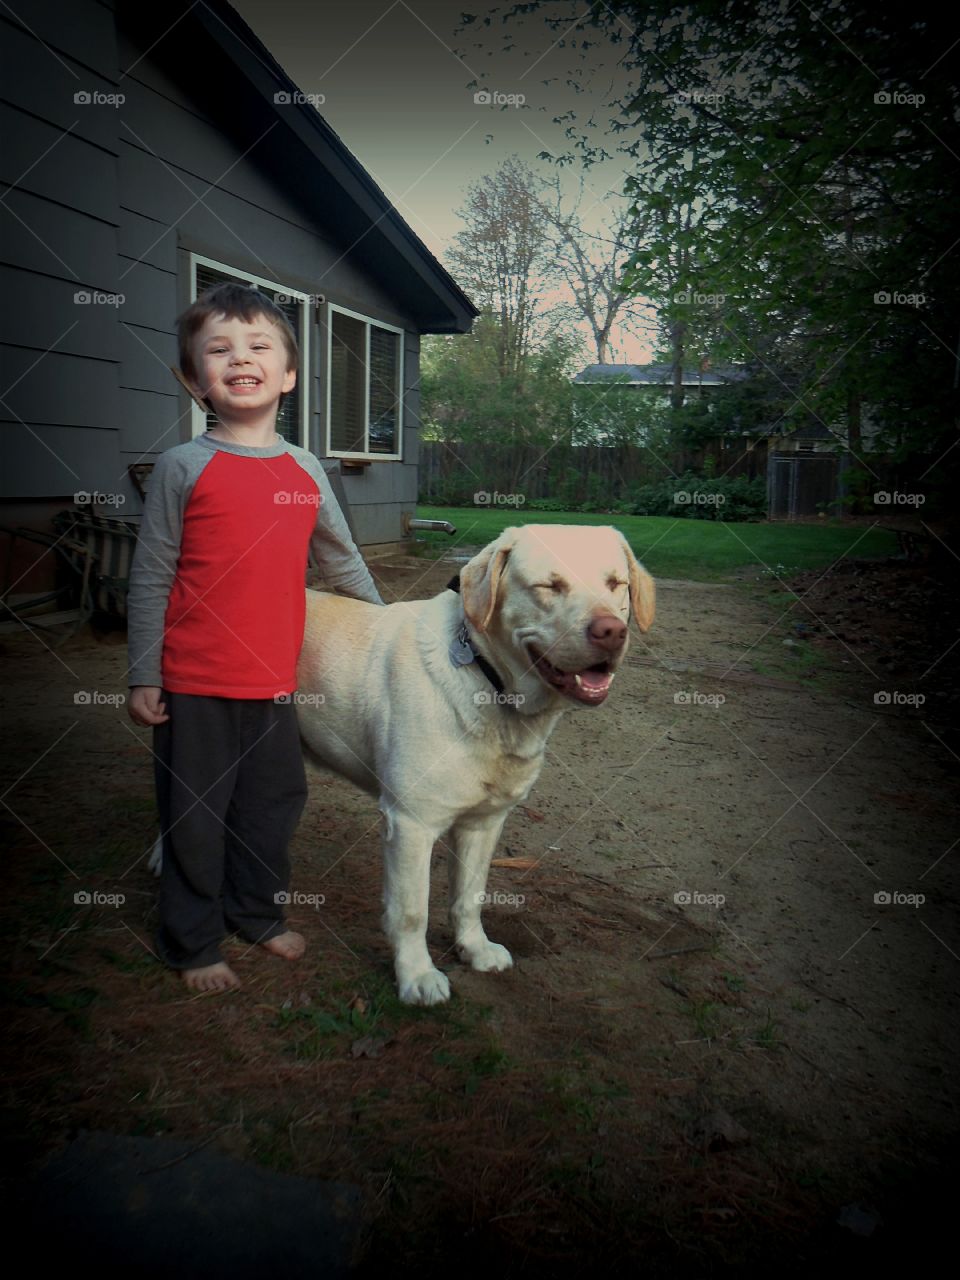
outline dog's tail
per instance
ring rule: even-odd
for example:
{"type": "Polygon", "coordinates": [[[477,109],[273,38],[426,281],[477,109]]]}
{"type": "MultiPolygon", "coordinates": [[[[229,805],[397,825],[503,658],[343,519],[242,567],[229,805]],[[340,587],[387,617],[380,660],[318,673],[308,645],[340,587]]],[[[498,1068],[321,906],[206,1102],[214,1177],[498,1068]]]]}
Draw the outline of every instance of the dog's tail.
{"type": "Polygon", "coordinates": [[[158,877],[162,874],[163,848],[162,836],[158,836],[149,857],[148,864],[148,870],[158,877]]]}

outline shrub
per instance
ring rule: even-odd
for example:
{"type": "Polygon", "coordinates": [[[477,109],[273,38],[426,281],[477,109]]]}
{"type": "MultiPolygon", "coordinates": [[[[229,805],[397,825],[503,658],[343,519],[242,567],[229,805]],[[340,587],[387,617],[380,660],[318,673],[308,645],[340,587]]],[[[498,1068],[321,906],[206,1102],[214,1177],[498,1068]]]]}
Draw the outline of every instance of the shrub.
{"type": "Polygon", "coordinates": [[[725,521],[757,521],[766,518],[767,497],[765,480],[759,479],[749,480],[743,477],[713,477],[686,472],[681,476],[639,486],[618,507],[623,514],[667,516],[725,521]],[[675,501],[678,494],[690,495],[690,501],[675,501]],[[711,500],[722,497],[722,501],[711,500]]]}

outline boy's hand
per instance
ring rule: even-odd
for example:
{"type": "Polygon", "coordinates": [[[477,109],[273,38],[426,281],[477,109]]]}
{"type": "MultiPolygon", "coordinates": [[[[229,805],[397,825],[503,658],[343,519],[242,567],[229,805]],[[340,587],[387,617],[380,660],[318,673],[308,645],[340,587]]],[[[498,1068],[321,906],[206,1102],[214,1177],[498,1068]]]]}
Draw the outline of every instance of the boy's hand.
{"type": "Polygon", "coordinates": [[[142,726],[158,725],[169,720],[169,715],[165,714],[166,704],[161,701],[162,688],[154,686],[134,686],[131,690],[128,706],[128,713],[135,723],[142,726]]]}

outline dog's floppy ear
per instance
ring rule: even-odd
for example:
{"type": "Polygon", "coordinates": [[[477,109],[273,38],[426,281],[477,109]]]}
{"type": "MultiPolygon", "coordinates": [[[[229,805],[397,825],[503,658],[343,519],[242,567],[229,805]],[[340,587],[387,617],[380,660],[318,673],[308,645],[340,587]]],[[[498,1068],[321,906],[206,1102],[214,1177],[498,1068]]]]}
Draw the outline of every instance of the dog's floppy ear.
{"type": "Polygon", "coordinates": [[[500,536],[469,561],[460,573],[460,591],[465,615],[478,632],[485,632],[496,608],[498,588],[506,561],[515,539],[516,529],[510,528],[503,531],[500,536]]]}
{"type": "Polygon", "coordinates": [[[653,622],[655,613],[655,586],[653,578],[636,559],[624,535],[620,534],[626,554],[629,574],[629,592],[633,619],[641,632],[648,631],[653,622]]]}

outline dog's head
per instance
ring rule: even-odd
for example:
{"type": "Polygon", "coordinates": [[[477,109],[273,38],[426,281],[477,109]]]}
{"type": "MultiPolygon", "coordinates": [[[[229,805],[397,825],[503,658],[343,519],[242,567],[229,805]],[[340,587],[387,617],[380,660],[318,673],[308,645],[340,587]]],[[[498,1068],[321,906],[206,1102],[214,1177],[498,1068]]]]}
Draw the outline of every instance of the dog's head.
{"type": "Polygon", "coordinates": [[[655,608],[655,582],[637,561],[621,532],[609,526],[529,525],[507,529],[466,565],[459,576],[464,610],[473,629],[484,639],[497,669],[510,674],[515,691],[525,694],[521,711],[536,713],[559,701],[574,706],[597,706],[608,696],[613,676],[626,654],[630,617],[643,633],[652,625],[655,608]]]}

